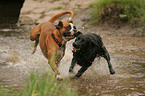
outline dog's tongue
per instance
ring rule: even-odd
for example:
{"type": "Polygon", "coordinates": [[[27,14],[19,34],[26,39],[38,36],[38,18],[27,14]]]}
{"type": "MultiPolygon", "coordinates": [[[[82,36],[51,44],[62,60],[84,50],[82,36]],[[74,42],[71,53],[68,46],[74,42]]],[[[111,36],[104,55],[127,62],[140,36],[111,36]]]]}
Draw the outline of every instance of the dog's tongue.
{"type": "Polygon", "coordinates": [[[74,46],[73,50],[75,53],[78,49],[79,51],[79,48],[75,48],[74,46]]]}
{"type": "Polygon", "coordinates": [[[65,38],[70,39],[74,38],[74,36],[73,36],[69,36],[65,38]]]}

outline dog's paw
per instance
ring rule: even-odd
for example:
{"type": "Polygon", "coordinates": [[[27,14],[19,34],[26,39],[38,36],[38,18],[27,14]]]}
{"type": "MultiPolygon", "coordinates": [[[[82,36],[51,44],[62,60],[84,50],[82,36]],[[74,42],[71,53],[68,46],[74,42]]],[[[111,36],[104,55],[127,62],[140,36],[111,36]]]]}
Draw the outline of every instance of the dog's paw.
{"type": "Polygon", "coordinates": [[[59,75],[56,76],[57,80],[59,80],[60,81],[64,79],[59,75]]]}
{"type": "Polygon", "coordinates": [[[75,76],[70,79],[74,80],[80,78],[75,76]]]}
{"type": "Polygon", "coordinates": [[[116,71],[112,70],[110,72],[111,75],[115,74],[115,72],[116,71]]]}
{"type": "Polygon", "coordinates": [[[72,69],[69,69],[69,73],[74,73],[72,69]]]}
{"type": "Polygon", "coordinates": [[[34,46],[31,51],[31,54],[34,54],[36,52],[36,48],[34,46]]]}

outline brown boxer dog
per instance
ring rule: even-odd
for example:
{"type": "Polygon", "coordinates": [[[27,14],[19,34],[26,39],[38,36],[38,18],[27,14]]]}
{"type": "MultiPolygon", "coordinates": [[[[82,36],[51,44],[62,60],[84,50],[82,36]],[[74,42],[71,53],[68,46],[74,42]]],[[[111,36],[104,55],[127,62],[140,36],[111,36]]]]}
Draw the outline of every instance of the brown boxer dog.
{"type": "Polygon", "coordinates": [[[58,25],[54,25],[53,23],[56,19],[65,14],[70,14],[70,16],[69,20],[71,20],[74,15],[72,11],[65,11],[63,12],[58,14],[54,16],[47,22],[42,23],[38,25],[34,28],[32,30],[30,35],[30,39],[33,41],[35,41],[35,44],[34,44],[32,53],[35,53],[37,45],[39,44],[42,52],[45,57],[46,58],[48,59],[48,63],[49,63],[52,69],[55,73],[58,80],[60,80],[62,79],[59,72],[58,71],[58,64],[64,55],[65,53],[65,46],[66,42],[74,38],[74,34],[76,31],[77,33],[76,28],[72,22],[63,22],[59,21],[58,25]]]}

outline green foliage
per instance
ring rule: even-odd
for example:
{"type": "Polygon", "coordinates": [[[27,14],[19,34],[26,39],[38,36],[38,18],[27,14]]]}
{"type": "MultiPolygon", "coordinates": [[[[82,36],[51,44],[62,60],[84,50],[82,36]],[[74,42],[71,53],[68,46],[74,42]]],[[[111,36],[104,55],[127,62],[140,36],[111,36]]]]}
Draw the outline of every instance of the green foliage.
{"type": "Polygon", "coordinates": [[[101,18],[100,19],[100,15],[102,8],[109,4],[116,3],[122,6],[123,11],[123,15],[124,13],[127,17],[129,21],[138,20],[140,20],[145,26],[145,0],[97,0],[89,6],[91,7],[89,8],[92,8],[91,14],[92,16],[92,24],[95,24],[99,22],[101,18]]]}
{"type": "Polygon", "coordinates": [[[18,92],[13,92],[11,93],[10,91],[6,90],[5,91],[3,87],[2,90],[0,92],[0,96],[78,96],[76,89],[71,88],[70,86],[71,85],[63,81],[57,81],[55,76],[46,75],[44,72],[40,77],[39,74],[36,74],[36,76],[33,72],[30,76],[30,78],[27,84],[26,88],[25,88],[22,90],[18,92]]]}

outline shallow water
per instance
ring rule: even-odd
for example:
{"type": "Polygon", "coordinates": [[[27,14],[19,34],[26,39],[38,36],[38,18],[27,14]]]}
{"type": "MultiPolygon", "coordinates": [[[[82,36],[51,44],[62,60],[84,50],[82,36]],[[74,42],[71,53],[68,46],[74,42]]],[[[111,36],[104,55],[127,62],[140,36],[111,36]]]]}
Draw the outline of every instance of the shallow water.
{"type": "MultiPolygon", "coordinates": [[[[137,96],[141,95],[144,96],[145,94],[145,46],[144,41],[145,43],[145,38],[138,37],[122,36],[115,36],[103,34],[101,34],[101,36],[111,56],[111,61],[116,73],[115,75],[110,75],[109,72],[107,65],[107,62],[102,58],[99,60],[96,58],[92,65],[83,75],[83,76],[78,79],[74,80],[70,80],[69,82],[72,82],[72,86],[76,86],[78,88],[78,92],[80,95],[107,96],[137,96]]],[[[3,84],[7,88],[9,84],[15,88],[20,88],[23,84],[25,82],[25,78],[29,77],[30,72],[34,71],[38,69],[41,73],[45,68],[48,72],[49,73],[53,73],[50,67],[47,63],[47,61],[42,54],[40,49],[38,46],[36,53],[32,55],[30,52],[34,42],[30,41],[29,38],[29,33],[33,26],[24,26],[24,28],[17,29],[13,30],[8,30],[0,31],[0,84],[3,84]]],[[[71,40],[71,41],[67,43],[67,48],[66,53],[59,66],[59,70],[61,74],[64,78],[64,80],[69,80],[67,79],[71,77],[75,74],[69,74],[68,70],[71,62],[72,54],[71,49],[72,51],[72,45],[71,45],[74,40],[71,40]]],[[[76,74],[77,70],[81,67],[77,66],[75,68],[75,72],[76,74]]]]}

